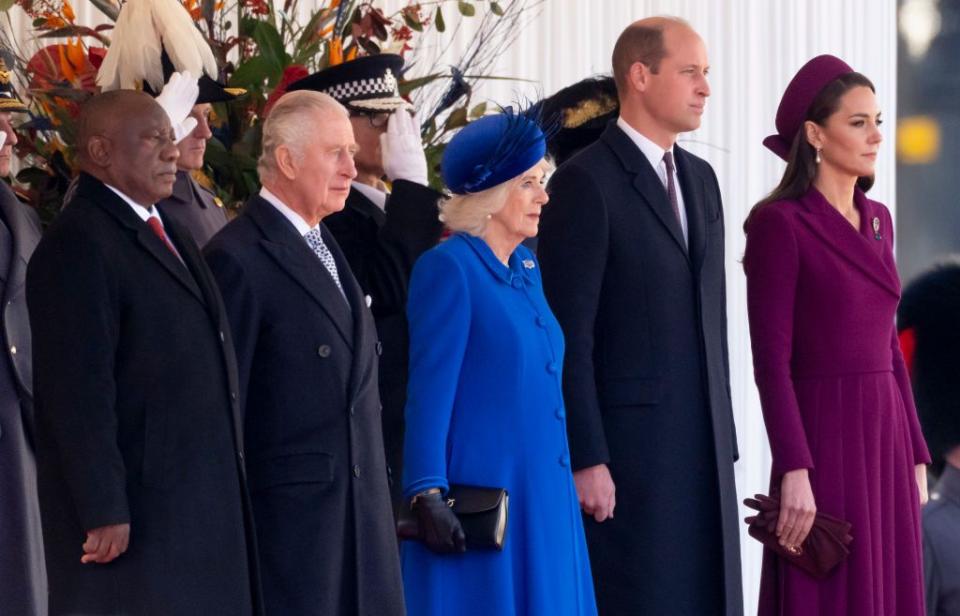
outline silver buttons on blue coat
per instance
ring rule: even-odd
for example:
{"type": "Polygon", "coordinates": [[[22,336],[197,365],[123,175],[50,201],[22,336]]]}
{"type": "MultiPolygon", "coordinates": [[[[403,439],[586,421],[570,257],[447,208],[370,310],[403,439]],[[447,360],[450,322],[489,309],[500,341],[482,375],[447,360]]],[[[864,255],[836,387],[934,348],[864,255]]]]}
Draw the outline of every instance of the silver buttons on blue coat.
{"type": "Polygon", "coordinates": [[[546,365],[546,369],[548,373],[553,374],[557,374],[558,370],[559,370],[558,365],[556,362],[550,362],[546,365]]]}
{"type": "Polygon", "coordinates": [[[558,407],[555,412],[556,418],[560,420],[562,420],[566,417],[564,408],[562,407],[558,407]]]}

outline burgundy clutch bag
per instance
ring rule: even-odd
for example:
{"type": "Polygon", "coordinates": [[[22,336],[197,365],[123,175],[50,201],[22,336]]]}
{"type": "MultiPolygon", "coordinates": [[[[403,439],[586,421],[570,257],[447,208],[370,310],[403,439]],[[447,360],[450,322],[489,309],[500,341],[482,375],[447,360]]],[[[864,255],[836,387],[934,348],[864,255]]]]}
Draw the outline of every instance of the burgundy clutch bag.
{"type": "Polygon", "coordinates": [[[796,566],[815,578],[824,579],[849,556],[849,545],[853,538],[850,534],[851,524],[824,513],[817,512],[811,531],[796,552],[789,550],[780,544],[776,533],[780,504],[777,498],[758,494],[752,499],[744,499],[744,505],[759,512],[745,520],[749,526],[749,534],[786,561],[796,566]]]}

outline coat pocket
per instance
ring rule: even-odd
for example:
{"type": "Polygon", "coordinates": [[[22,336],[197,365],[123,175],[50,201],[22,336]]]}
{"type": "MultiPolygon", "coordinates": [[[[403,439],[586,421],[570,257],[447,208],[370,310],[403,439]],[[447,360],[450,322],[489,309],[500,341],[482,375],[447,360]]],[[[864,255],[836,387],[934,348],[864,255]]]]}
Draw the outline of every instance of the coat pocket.
{"type": "Polygon", "coordinates": [[[661,380],[656,377],[617,377],[606,379],[601,392],[603,405],[608,408],[619,407],[654,405],[660,402],[661,394],[661,380]]]}
{"type": "Polygon", "coordinates": [[[271,457],[260,460],[253,460],[248,464],[247,471],[249,487],[252,492],[280,486],[331,483],[333,479],[333,455],[326,453],[318,452],[316,453],[300,453],[271,457]]]}

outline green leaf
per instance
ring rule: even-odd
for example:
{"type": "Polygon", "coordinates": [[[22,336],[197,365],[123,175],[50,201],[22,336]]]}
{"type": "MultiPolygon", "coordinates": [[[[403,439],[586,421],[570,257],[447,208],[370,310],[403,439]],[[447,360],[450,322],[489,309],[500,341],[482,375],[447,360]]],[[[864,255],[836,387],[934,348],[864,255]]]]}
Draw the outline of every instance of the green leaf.
{"type": "Polygon", "coordinates": [[[468,2],[464,0],[459,0],[458,4],[458,8],[460,12],[463,16],[470,17],[474,16],[476,11],[474,6],[468,2]]]}
{"type": "Polygon", "coordinates": [[[471,109],[469,115],[470,119],[476,119],[481,117],[485,114],[487,107],[487,102],[481,102],[471,109]]]}
{"type": "Polygon", "coordinates": [[[504,11],[498,2],[492,1],[490,7],[492,12],[496,15],[501,17],[504,15],[504,11]]]}
{"type": "Polygon", "coordinates": [[[444,125],[445,130],[449,130],[461,127],[466,125],[468,121],[467,116],[467,111],[466,107],[459,107],[451,112],[444,125]]]}
{"type": "Polygon", "coordinates": [[[407,96],[413,91],[438,79],[447,77],[446,73],[436,73],[404,81],[399,84],[398,88],[400,92],[401,96],[407,96]]]}
{"type": "Polygon", "coordinates": [[[409,12],[403,11],[402,13],[405,24],[413,30],[419,32],[423,32],[423,26],[418,20],[414,19],[409,12]]]}
{"type": "Polygon", "coordinates": [[[253,37],[257,44],[260,55],[267,58],[274,68],[280,71],[288,64],[289,58],[285,51],[284,45],[281,36],[275,27],[271,24],[264,21],[259,21],[255,27],[253,33],[253,37]]]}
{"type": "Polygon", "coordinates": [[[240,64],[230,77],[229,84],[232,87],[255,88],[262,88],[264,84],[269,78],[274,68],[271,62],[263,56],[254,56],[240,64]]]}
{"type": "Polygon", "coordinates": [[[445,22],[443,18],[442,8],[438,5],[434,19],[434,24],[437,31],[441,33],[445,32],[446,28],[445,22]]]}

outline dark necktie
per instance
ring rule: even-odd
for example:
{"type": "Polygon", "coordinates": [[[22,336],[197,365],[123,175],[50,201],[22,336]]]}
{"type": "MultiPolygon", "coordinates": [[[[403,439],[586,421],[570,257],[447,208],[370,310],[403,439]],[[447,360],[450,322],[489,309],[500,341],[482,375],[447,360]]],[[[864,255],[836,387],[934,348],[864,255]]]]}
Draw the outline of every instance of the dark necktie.
{"type": "Polygon", "coordinates": [[[179,254],[169,239],[164,230],[160,219],[156,216],[150,216],[146,221],[148,225],[154,233],[175,256],[180,259],[179,254]]]}
{"type": "Polygon", "coordinates": [[[676,187],[674,180],[674,175],[675,167],[672,152],[668,151],[664,153],[663,160],[666,166],[667,176],[667,195],[672,209],[682,233],[682,222],[680,214],[678,198],[676,187]]]}

